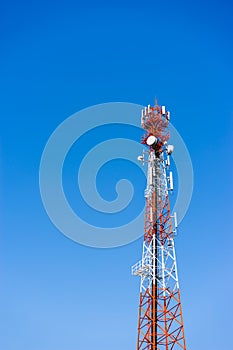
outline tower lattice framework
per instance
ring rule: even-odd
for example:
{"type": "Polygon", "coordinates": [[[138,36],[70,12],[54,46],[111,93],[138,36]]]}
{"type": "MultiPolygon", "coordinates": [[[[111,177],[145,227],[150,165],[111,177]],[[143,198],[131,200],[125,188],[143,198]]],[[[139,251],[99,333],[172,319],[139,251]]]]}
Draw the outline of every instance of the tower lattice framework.
{"type": "Polygon", "coordinates": [[[138,329],[137,350],[169,350],[186,349],[179,284],[178,279],[176,257],[174,241],[177,225],[176,214],[171,215],[170,207],[169,194],[173,189],[173,178],[170,169],[170,155],[173,150],[173,146],[167,144],[169,137],[168,125],[170,118],[170,113],[166,111],[164,106],[161,107],[156,103],[154,107],[148,106],[142,112],[141,123],[146,133],[142,143],[147,144],[147,160],[143,156],[139,159],[148,164],[147,186],[145,191],[146,205],[144,225],[144,236],[142,260],[132,267],[132,273],[141,277],[138,325],[138,329]]]}

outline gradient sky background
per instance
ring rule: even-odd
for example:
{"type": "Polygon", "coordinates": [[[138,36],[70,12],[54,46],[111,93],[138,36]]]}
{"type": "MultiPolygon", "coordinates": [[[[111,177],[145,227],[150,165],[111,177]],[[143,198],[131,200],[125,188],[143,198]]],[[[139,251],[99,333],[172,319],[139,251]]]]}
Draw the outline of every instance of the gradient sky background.
{"type": "MultiPolygon", "coordinates": [[[[230,1],[151,1],[139,2],[119,1],[115,3],[106,2],[48,1],[9,1],[1,4],[1,55],[0,59],[1,85],[1,218],[0,263],[1,267],[0,348],[4,350],[90,350],[124,350],[135,349],[139,290],[139,279],[131,276],[130,268],[141,256],[141,239],[129,245],[114,249],[96,249],[82,246],[68,239],[57,230],[50,221],[41,202],[38,183],[38,172],[41,155],[46,142],[53,130],[70,115],[85,107],[105,102],[122,101],[146,105],[153,102],[156,95],[173,113],[172,122],[182,136],[189,150],[194,168],[195,184],[192,202],[188,213],[180,226],[176,242],[187,346],[191,350],[207,350],[232,349],[233,278],[232,247],[232,135],[233,97],[232,86],[233,76],[232,61],[233,7],[230,1]]],[[[104,192],[104,183],[99,180],[98,185],[104,192]]]]}

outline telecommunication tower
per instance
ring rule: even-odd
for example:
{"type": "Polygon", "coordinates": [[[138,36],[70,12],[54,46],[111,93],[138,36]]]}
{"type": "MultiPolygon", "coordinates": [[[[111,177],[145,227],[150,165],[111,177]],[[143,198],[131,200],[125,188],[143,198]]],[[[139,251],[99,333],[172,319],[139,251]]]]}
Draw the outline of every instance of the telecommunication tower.
{"type": "Polygon", "coordinates": [[[142,143],[147,146],[147,150],[143,155],[138,157],[139,160],[148,164],[147,185],[145,192],[146,206],[144,224],[144,235],[142,259],[132,267],[132,275],[141,276],[138,327],[137,350],[172,350],[182,349],[186,350],[180,293],[178,278],[174,238],[177,228],[177,223],[176,212],[171,216],[169,194],[173,189],[173,176],[170,170],[170,156],[173,151],[174,147],[168,144],[169,134],[168,126],[170,118],[170,112],[166,111],[165,106],[159,106],[156,101],[154,108],[149,105],[142,110],[141,120],[141,124],[146,133],[143,139],[142,143]]]}

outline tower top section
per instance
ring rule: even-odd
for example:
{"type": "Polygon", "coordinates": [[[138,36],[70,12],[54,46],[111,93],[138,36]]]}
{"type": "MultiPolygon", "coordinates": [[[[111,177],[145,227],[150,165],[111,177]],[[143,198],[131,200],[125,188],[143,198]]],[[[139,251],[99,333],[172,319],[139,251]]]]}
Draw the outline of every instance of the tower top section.
{"type": "Polygon", "coordinates": [[[164,142],[163,143],[169,139],[170,135],[168,127],[169,122],[170,118],[170,112],[166,110],[165,106],[159,106],[156,99],[154,106],[149,105],[143,109],[142,108],[141,119],[141,125],[143,129],[145,129],[147,135],[146,136],[152,135],[162,142],[164,142]]]}

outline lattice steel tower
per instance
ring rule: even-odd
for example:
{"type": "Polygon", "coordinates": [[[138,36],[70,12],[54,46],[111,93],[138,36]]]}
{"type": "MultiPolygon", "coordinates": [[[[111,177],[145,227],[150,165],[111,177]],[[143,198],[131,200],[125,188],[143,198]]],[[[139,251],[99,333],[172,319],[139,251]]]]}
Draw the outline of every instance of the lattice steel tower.
{"type": "Polygon", "coordinates": [[[147,146],[147,150],[143,155],[138,157],[139,160],[148,164],[147,186],[145,191],[146,205],[144,228],[144,236],[142,260],[132,267],[132,273],[141,277],[138,328],[137,350],[167,350],[186,349],[179,284],[178,280],[174,238],[177,227],[177,223],[176,214],[171,215],[170,209],[169,192],[173,190],[173,178],[172,173],[169,169],[170,165],[170,155],[173,151],[174,146],[166,144],[169,138],[168,124],[170,119],[170,113],[166,110],[164,106],[159,106],[156,102],[154,107],[149,106],[142,110],[141,123],[146,133],[142,142],[147,146]]]}

